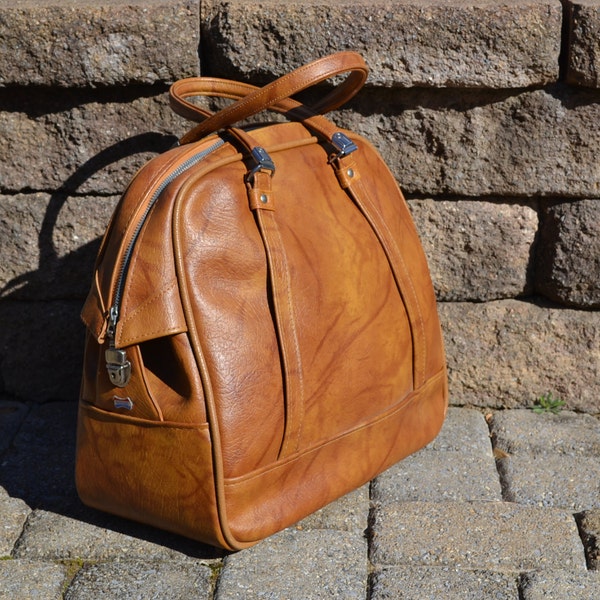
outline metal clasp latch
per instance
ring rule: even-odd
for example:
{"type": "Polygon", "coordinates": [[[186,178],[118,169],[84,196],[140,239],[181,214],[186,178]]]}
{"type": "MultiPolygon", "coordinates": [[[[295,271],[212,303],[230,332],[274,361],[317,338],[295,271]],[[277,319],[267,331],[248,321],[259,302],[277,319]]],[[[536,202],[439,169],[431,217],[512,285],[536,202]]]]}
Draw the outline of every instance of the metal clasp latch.
{"type": "Polygon", "coordinates": [[[251,152],[252,157],[256,163],[256,165],[247,175],[247,180],[251,183],[256,173],[262,171],[269,171],[272,176],[275,171],[275,165],[270,156],[264,148],[260,147],[254,147],[251,152]]]}
{"type": "Polygon", "coordinates": [[[338,153],[331,156],[329,160],[330,163],[351,153],[359,149],[356,144],[342,132],[337,132],[332,135],[331,141],[334,146],[338,151],[338,153]]]}
{"type": "Polygon", "coordinates": [[[108,348],[105,352],[106,368],[111,382],[118,387],[125,387],[129,382],[131,375],[131,363],[127,358],[126,351],[124,350],[113,348],[108,348]]]}

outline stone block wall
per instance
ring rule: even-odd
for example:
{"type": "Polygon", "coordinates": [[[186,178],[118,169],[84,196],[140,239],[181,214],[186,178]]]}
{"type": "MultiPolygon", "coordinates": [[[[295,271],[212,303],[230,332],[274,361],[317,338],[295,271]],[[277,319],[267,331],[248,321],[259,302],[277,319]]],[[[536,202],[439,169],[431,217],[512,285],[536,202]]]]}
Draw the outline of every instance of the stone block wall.
{"type": "Polygon", "coordinates": [[[18,0],[0,8],[0,257],[0,394],[35,401],[78,398],[84,330],[77,317],[87,290],[98,242],[120,193],[141,164],[170,146],[187,125],[169,111],[166,92],[171,81],[200,73],[262,83],[316,57],[345,48],[361,52],[372,70],[368,85],[352,103],[331,115],[334,120],[367,136],[379,148],[406,193],[430,261],[447,347],[452,403],[494,407],[530,406],[536,398],[551,391],[577,410],[600,413],[600,160],[600,0],[335,0],[300,0],[288,3],[277,0],[18,0]]]}

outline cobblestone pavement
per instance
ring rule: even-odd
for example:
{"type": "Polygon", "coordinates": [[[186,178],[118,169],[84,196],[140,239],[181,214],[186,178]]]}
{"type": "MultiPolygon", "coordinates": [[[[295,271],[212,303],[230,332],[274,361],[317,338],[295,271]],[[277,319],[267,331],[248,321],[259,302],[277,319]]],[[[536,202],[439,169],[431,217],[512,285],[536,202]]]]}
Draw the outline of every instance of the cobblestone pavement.
{"type": "Polygon", "coordinates": [[[600,421],[592,416],[567,412],[539,415],[527,410],[484,412],[463,408],[451,407],[443,431],[431,445],[379,476],[375,480],[292,527],[247,550],[232,554],[87,509],[78,502],[72,479],[76,406],[60,402],[29,406],[4,399],[0,405],[0,599],[193,599],[343,599],[538,600],[594,600],[600,597],[600,421]]]}

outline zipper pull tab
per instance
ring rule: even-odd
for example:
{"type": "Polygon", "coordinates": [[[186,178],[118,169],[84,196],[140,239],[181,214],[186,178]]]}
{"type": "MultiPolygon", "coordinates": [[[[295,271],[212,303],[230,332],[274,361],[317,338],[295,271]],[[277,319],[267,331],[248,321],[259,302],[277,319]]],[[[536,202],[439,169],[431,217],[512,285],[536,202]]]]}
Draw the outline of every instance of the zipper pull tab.
{"type": "Polygon", "coordinates": [[[131,364],[127,357],[126,351],[115,347],[115,338],[116,326],[118,319],[118,311],[114,305],[110,310],[106,335],[109,337],[109,347],[105,352],[106,367],[111,383],[118,387],[125,387],[129,382],[131,375],[131,364]]]}

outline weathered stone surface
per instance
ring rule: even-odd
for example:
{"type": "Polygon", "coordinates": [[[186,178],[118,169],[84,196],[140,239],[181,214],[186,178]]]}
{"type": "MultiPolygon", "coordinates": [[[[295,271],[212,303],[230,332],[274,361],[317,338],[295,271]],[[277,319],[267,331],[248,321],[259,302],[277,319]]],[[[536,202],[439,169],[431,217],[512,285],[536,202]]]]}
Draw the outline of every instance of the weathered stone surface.
{"type": "Polygon", "coordinates": [[[40,300],[76,298],[85,298],[91,285],[93,266],[100,241],[117,201],[118,197],[85,197],[38,193],[0,196],[0,254],[3,258],[0,268],[0,296],[13,299],[40,300]]]}
{"type": "MultiPolygon", "coordinates": [[[[44,510],[36,510],[31,516],[14,552],[17,558],[52,560],[77,560],[96,561],[119,560],[175,560],[184,559],[186,555],[164,543],[156,542],[110,528],[44,510]]],[[[105,522],[116,524],[117,520],[102,516],[105,522]]],[[[148,537],[153,533],[153,528],[145,527],[148,537]]]]}
{"type": "Polygon", "coordinates": [[[540,238],[536,259],[536,290],[550,299],[567,305],[586,308],[600,308],[600,200],[580,200],[571,202],[552,203],[542,211],[540,238]]]}
{"type": "Polygon", "coordinates": [[[517,577],[513,574],[497,573],[490,571],[475,570],[471,571],[448,567],[388,567],[374,573],[370,600],[399,599],[406,600],[442,599],[447,600],[480,600],[484,599],[505,600],[518,600],[517,577]]]}
{"type": "Polygon", "coordinates": [[[600,570],[600,509],[594,509],[578,515],[580,521],[578,521],[583,542],[585,547],[588,564],[588,567],[596,571],[600,570]]]}
{"type": "Polygon", "coordinates": [[[403,460],[374,479],[371,484],[371,500],[379,504],[412,501],[444,502],[449,501],[502,500],[502,493],[490,442],[488,426],[481,412],[463,408],[449,407],[446,420],[438,437],[421,451],[403,460]]]}
{"type": "Polygon", "coordinates": [[[63,588],[67,574],[67,568],[62,565],[35,561],[21,560],[0,561],[0,600],[32,599],[49,600],[63,600],[63,588]]]}
{"type": "Polygon", "coordinates": [[[8,449],[12,442],[18,430],[21,423],[29,410],[29,406],[27,404],[0,397],[0,455],[8,449]]]}
{"type": "Polygon", "coordinates": [[[538,217],[535,204],[529,202],[519,203],[467,200],[410,200],[409,204],[426,253],[437,298],[442,301],[483,301],[514,297],[532,292],[530,257],[538,226],[538,217]]]}
{"type": "Polygon", "coordinates": [[[585,571],[586,563],[576,524],[571,514],[555,509],[522,506],[505,502],[439,503],[414,502],[408,503],[387,504],[375,509],[371,560],[375,566],[459,566],[463,568],[503,571],[562,568],[585,571]]]}
{"type": "Polygon", "coordinates": [[[443,327],[448,359],[451,402],[480,406],[513,408],[519,406],[529,406],[543,394],[550,392],[566,401],[569,408],[591,413],[600,413],[600,312],[581,311],[548,307],[514,300],[504,300],[479,304],[467,303],[440,303],[438,307],[443,327]]]}
{"type": "Polygon", "coordinates": [[[584,415],[564,410],[557,414],[537,414],[530,410],[495,411],[491,419],[491,430],[494,447],[510,455],[564,455],[576,458],[583,456],[600,457],[600,420],[590,415],[584,415]]]}
{"type": "Polygon", "coordinates": [[[79,571],[65,594],[65,600],[96,600],[100,598],[166,598],[170,600],[209,599],[211,595],[211,582],[212,572],[210,567],[199,562],[127,560],[122,562],[104,563],[87,566],[79,571]]]}
{"type": "Polygon", "coordinates": [[[23,399],[39,402],[55,399],[77,400],[79,392],[85,332],[80,316],[82,301],[61,300],[36,302],[26,302],[2,300],[0,304],[0,383],[4,392],[23,399]]]}
{"type": "Polygon", "coordinates": [[[268,597],[275,598],[296,598],[320,600],[324,598],[342,598],[362,600],[366,597],[367,573],[367,545],[363,535],[335,530],[299,531],[288,529],[262,542],[258,545],[227,557],[217,584],[215,600],[229,600],[233,599],[250,600],[268,597]]]}
{"type": "Polygon", "coordinates": [[[74,479],[74,466],[77,402],[51,402],[33,408],[24,421],[10,448],[4,455],[0,464],[0,481],[12,497],[21,499],[33,508],[42,507],[46,509],[66,510],[81,505],[76,495],[74,479]]]}
{"type": "MultiPolygon", "coordinates": [[[[0,558],[7,557],[11,555],[15,544],[21,534],[26,521],[32,510],[20,499],[11,497],[2,490],[0,494],[0,522],[2,525],[0,528],[0,558]]],[[[0,583],[3,577],[0,573],[0,583]]]]}
{"type": "Polygon", "coordinates": [[[519,503],[547,507],[563,508],[575,512],[600,507],[600,457],[571,456],[547,454],[542,456],[508,456],[498,460],[498,468],[502,478],[505,500],[519,503]]]}
{"type": "Polygon", "coordinates": [[[521,593],[519,597],[523,600],[545,600],[552,598],[563,600],[589,600],[600,597],[600,573],[594,572],[581,573],[564,570],[533,572],[524,574],[521,584],[521,593]]]}
{"type": "Polygon", "coordinates": [[[59,190],[84,194],[90,192],[104,195],[121,194],[138,168],[158,152],[168,149],[186,129],[184,121],[173,113],[168,106],[166,91],[146,87],[142,96],[136,87],[93,91],[53,90],[50,96],[47,91],[32,92],[28,90],[0,90],[0,129],[3,133],[3,143],[0,147],[0,191],[36,191],[59,190]]]}
{"type": "Polygon", "coordinates": [[[15,85],[96,86],[142,83],[171,82],[181,77],[199,75],[198,45],[199,41],[199,0],[129,0],[125,3],[115,0],[17,0],[0,8],[0,59],[0,86],[15,85]]]}
{"type": "Polygon", "coordinates": [[[406,192],[424,197],[446,194],[456,196],[505,196],[509,197],[544,196],[595,198],[600,197],[600,165],[597,160],[600,149],[600,137],[595,134],[600,117],[600,91],[570,88],[559,84],[552,87],[518,93],[513,91],[431,90],[363,90],[349,108],[339,111],[334,117],[338,124],[362,133],[376,144],[406,192]]]}
{"type": "Polygon", "coordinates": [[[367,530],[370,505],[369,500],[369,484],[366,484],[324,507],[300,521],[295,527],[299,530],[324,529],[334,529],[342,531],[352,531],[361,533],[367,530]]]}
{"type": "Polygon", "coordinates": [[[428,0],[329,2],[314,0],[287,3],[271,0],[253,5],[241,0],[225,1],[205,0],[202,4],[202,38],[206,52],[204,64],[214,75],[272,78],[313,59],[336,51],[350,48],[363,54],[371,69],[370,83],[387,86],[494,87],[514,88],[547,83],[558,78],[558,57],[560,49],[561,4],[549,0],[511,1],[499,5],[488,0],[477,0],[473,2],[428,0]]]}
{"type": "Polygon", "coordinates": [[[569,0],[566,4],[568,8],[569,28],[569,42],[567,82],[593,87],[600,87],[600,2],[596,0],[569,0]]]}

